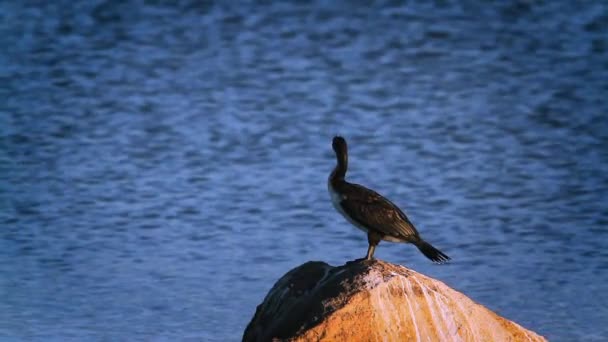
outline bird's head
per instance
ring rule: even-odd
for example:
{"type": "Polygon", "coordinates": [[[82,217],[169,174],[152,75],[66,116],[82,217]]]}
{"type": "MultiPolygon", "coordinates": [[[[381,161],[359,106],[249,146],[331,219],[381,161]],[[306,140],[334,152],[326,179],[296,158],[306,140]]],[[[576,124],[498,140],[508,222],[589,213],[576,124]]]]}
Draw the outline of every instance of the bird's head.
{"type": "Polygon", "coordinates": [[[332,147],[336,154],[338,155],[342,155],[346,154],[347,150],[347,144],[344,138],[340,136],[335,136],[333,139],[332,143],[332,147]]]}

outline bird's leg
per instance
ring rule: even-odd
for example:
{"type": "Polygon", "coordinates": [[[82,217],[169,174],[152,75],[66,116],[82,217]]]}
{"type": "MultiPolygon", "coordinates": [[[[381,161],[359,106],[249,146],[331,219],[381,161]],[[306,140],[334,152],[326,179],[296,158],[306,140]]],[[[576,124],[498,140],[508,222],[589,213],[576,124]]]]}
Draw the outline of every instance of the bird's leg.
{"type": "Polygon", "coordinates": [[[376,247],[379,243],[381,239],[381,236],[377,233],[369,230],[368,235],[368,245],[369,243],[367,254],[365,258],[366,260],[370,260],[373,259],[373,255],[376,247]]]}
{"type": "Polygon", "coordinates": [[[373,256],[375,249],[376,246],[371,244],[369,244],[367,254],[365,258],[365,260],[369,260],[373,259],[373,256]]]}

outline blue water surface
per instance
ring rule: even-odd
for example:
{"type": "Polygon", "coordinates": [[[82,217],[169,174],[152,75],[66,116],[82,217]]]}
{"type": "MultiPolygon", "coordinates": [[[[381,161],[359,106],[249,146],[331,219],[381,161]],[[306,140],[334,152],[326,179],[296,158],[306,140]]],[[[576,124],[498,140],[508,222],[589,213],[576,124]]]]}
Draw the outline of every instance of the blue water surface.
{"type": "Polygon", "coordinates": [[[375,253],[378,258],[409,267],[443,281],[500,314],[556,341],[604,341],[608,339],[608,12],[607,2],[541,1],[436,1],[402,5],[387,1],[370,5],[328,1],[300,3],[109,1],[0,1],[0,339],[8,341],[236,341],[273,283],[288,270],[312,259],[338,265],[366,254],[367,238],[336,213],[330,204],[325,182],[335,162],[331,146],[332,135],[343,134],[351,147],[349,179],[375,189],[403,208],[423,236],[453,258],[451,265],[435,267],[412,246],[382,243],[375,253]]]}

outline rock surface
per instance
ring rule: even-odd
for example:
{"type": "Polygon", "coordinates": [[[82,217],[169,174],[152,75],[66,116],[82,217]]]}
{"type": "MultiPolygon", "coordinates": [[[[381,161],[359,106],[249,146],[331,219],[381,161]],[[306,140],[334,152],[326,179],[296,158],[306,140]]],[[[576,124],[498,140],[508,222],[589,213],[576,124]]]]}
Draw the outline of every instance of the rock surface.
{"type": "Polygon", "coordinates": [[[243,341],[275,341],[279,340],[302,341],[518,341],[546,341],[544,338],[498,315],[441,282],[401,266],[374,260],[351,262],[336,268],[322,262],[308,262],[290,271],[277,282],[257,309],[243,336],[243,341]]]}

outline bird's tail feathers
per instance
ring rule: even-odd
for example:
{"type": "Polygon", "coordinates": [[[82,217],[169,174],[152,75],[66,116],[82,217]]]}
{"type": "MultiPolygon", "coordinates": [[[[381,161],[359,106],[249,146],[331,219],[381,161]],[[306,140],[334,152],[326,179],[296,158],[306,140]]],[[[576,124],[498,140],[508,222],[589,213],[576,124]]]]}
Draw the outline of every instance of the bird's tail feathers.
{"type": "Polygon", "coordinates": [[[429,259],[436,263],[444,263],[451,259],[445,254],[428,243],[422,240],[420,240],[414,243],[422,253],[429,259]]]}

